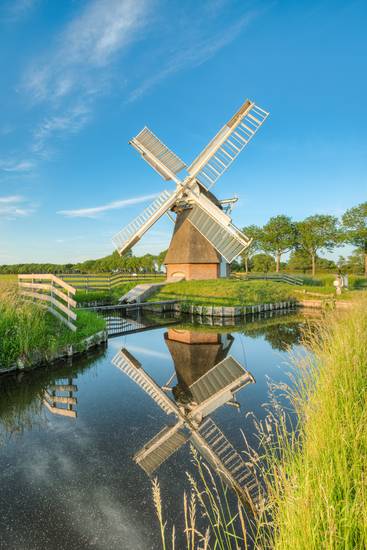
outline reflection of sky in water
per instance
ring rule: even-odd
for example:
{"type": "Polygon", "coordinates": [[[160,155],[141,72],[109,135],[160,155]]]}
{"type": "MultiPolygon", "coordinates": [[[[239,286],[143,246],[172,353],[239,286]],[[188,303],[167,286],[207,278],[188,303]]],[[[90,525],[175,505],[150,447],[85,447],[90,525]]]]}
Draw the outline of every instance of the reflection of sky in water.
{"type": "MultiPolygon", "coordinates": [[[[100,549],[122,549],[159,548],[159,533],[153,510],[149,478],[132,460],[133,455],[169,422],[167,415],[130,379],[111,364],[112,358],[121,347],[125,347],[136,357],[143,367],[158,384],[164,384],[172,374],[173,362],[164,339],[165,328],[112,339],[103,357],[74,362],[72,370],[62,369],[63,381],[70,376],[77,387],[77,419],[53,415],[44,409],[33,425],[2,443],[0,458],[2,477],[0,497],[0,548],[21,548],[26,550],[95,548],[100,549]]],[[[255,377],[256,383],[246,387],[235,394],[242,410],[225,405],[215,411],[212,417],[227,437],[240,451],[243,447],[241,429],[253,443],[251,421],[244,416],[251,410],[259,417],[264,415],[263,403],[268,400],[266,376],[278,381],[287,381],[287,354],[271,347],[261,334],[253,334],[256,338],[232,332],[234,340],[229,353],[255,377]]],[[[185,471],[191,468],[187,444],[169,458],[158,470],[166,507],[171,513],[170,518],[179,525],[183,488],[186,484],[185,471]],[[177,498],[181,500],[176,511],[177,498]]],[[[40,386],[46,387],[60,376],[61,371],[51,370],[37,375],[40,386]]],[[[17,387],[28,382],[25,378],[17,387]]]]}

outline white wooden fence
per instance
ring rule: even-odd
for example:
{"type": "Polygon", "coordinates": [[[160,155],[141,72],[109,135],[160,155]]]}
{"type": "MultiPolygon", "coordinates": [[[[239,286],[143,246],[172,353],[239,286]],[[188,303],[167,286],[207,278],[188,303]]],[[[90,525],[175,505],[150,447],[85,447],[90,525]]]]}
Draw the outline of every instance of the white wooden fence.
{"type": "Polygon", "coordinates": [[[77,306],[76,302],[71,296],[75,295],[76,289],[58,277],[52,274],[22,274],[18,276],[18,282],[20,290],[20,294],[24,297],[33,301],[42,303],[51,313],[65,324],[73,331],[77,330],[75,323],[77,316],[73,309],[77,306]]]}

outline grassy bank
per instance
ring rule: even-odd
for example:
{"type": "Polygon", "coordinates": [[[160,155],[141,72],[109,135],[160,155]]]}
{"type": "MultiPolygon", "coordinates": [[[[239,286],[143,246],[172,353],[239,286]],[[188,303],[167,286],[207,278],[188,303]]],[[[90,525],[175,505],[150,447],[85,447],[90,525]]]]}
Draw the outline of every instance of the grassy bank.
{"type": "MultiPolygon", "coordinates": [[[[305,281],[304,286],[295,286],[284,283],[264,280],[251,280],[225,279],[194,281],[183,281],[176,283],[171,283],[161,288],[151,297],[149,301],[177,299],[193,305],[222,306],[254,305],[286,301],[293,299],[301,300],[310,299],[329,299],[336,298],[333,277],[328,276],[321,280],[305,281]]],[[[344,292],[338,299],[346,300],[357,299],[367,292],[359,278],[351,278],[351,290],[344,292]]]]}
{"type": "Polygon", "coordinates": [[[106,304],[114,304],[118,303],[119,299],[130,290],[138,284],[143,284],[158,283],[163,281],[164,277],[161,278],[157,277],[158,278],[141,280],[130,281],[116,287],[110,290],[93,290],[89,291],[81,290],[77,290],[75,297],[75,299],[80,306],[96,301],[105,303],[106,304]]]}
{"type": "Polygon", "coordinates": [[[337,548],[364,549],[367,544],[367,479],[366,475],[367,453],[367,305],[365,301],[342,318],[329,315],[317,332],[308,336],[308,343],[313,355],[297,364],[301,372],[301,381],[290,395],[300,418],[299,439],[293,439],[293,444],[285,444],[290,439],[281,431],[280,459],[274,460],[274,475],[268,476],[269,504],[273,520],[273,528],[270,547],[281,549],[302,549],[337,548]]]}
{"type": "MultiPolygon", "coordinates": [[[[267,491],[264,508],[256,516],[250,515],[241,500],[229,499],[194,450],[195,476],[189,475],[191,497],[184,499],[185,532],[183,536],[186,549],[213,548],[229,549],[250,547],[255,549],[304,550],[337,549],[364,550],[367,546],[367,478],[366,474],[367,454],[367,302],[362,302],[353,309],[343,314],[328,313],[323,320],[303,332],[304,344],[310,353],[294,359],[295,376],[292,387],[286,391],[298,418],[298,425],[291,427],[283,410],[276,405],[267,420],[258,426],[258,433],[263,449],[260,466],[267,491]]],[[[159,485],[156,480],[153,485],[154,502],[161,529],[163,548],[175,548],[170,529],[165,521],[159,485]]],[[[253,454],[253,463],[259,465],[259,455],[253,454]]],[[[284,385],[280,390],[284,394],[284,385]]]]}
{"type": "Polygon", "coordinates": [[[267,281],[243,281],[232,279],[216,279],[218,280],[188,281],[183,281],[176,283],[171,283],[159,289],[150,299],[149,301],[177,299],[182,300],[190,304],[212,306],[223,306],[250,305],[282,301],[286,301],[292,298],[292,287],[286,284],[267,281]]]}
{"type": "Polygon", "coordinates": [[[87,312],[79,312],[77,320],[77,330],[75,334],[43,308],[19,299],[13,286],[3,285],[0,289],[0,369],[9,367],[19,360],[25,364],[33,362],[35,358],[40,361],[46,361],[52,354],[70,344],[77,346],[86,338],[105,328],[105,321],[93,313],[87,312]]]}

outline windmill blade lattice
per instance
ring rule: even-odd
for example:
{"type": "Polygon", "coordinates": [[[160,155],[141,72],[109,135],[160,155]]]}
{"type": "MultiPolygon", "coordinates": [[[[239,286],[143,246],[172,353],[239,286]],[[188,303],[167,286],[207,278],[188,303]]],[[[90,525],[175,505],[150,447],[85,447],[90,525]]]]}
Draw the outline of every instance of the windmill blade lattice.
{"type": "Polygon", "coordinates": [[[186,164],[174,153],[150,130],[146,126],[137,136],[130,141],[130,143],[157,172],[167,180],[172,179],[176,181],[176,174],[186,167],[186,164]]]}
{"type": "Polygon", "coordinates": [[[229,217],[223,214],[221,210],[212,203],[210,205],[218,210],[218,216],[211,215],[213,210],[211,207],[211,214],[209,214],[205,202],[209,200],[200,195],[189,212],[188,219],[198,230],[226,260],[230,264],[243,250],[249,246],[251,240],[244,235],[241,231],[232,224],[229,217]],[[222,222],[227,218],[226,223],[222,222]]]}
{"type": "Polygon", "coordinates": [[[113,241],[120,255],[121,255],[135,245],[150,228],[173,206],[177,198],[177,192],[165,190],[138,216],[113,237],[113,241]]]}
{"type": "Polygon", "coordinates": [[[205,186],[209,189],[214,185],[221,176],[229,167],[239,154],[254,136],[265,121],[269,113],[247,100],[242,107],[218,133],[199,156],[195,159],[188,169],[190,176],[195,177],[205,186]]]}

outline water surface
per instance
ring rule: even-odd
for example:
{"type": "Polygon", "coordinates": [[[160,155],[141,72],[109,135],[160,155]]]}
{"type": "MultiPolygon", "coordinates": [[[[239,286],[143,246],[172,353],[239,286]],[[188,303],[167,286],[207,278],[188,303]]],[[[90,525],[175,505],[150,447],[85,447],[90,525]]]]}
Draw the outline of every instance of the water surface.
{"type": "Polygon", "coordinates": [[[217,444],[207,433],[223,434],[231,449],[241,454],[243,447],[243,431],[250,443],[255,444],[253,424],[247,413],[252,412],[259,418],[265,417],[264,405],[268,400],[268,377],[278,381],[288,381],[288,346],[298,347],[302,320],[298,315],[275,317],[236,327],[204,327],[168,320],[163,327],[111,338],[107,348],[82,359],[0,380],[0,463],[1,473],[0,512],[0,548],[29,550],[64,549],[158,549],[160,540],[151,497],[151,477],[159,476],[168,519],[179,526],[182,521],[182,494],[187,485],[185,472],[191,469],[189,443],[193,443],[215,465],[217,444]]]}

